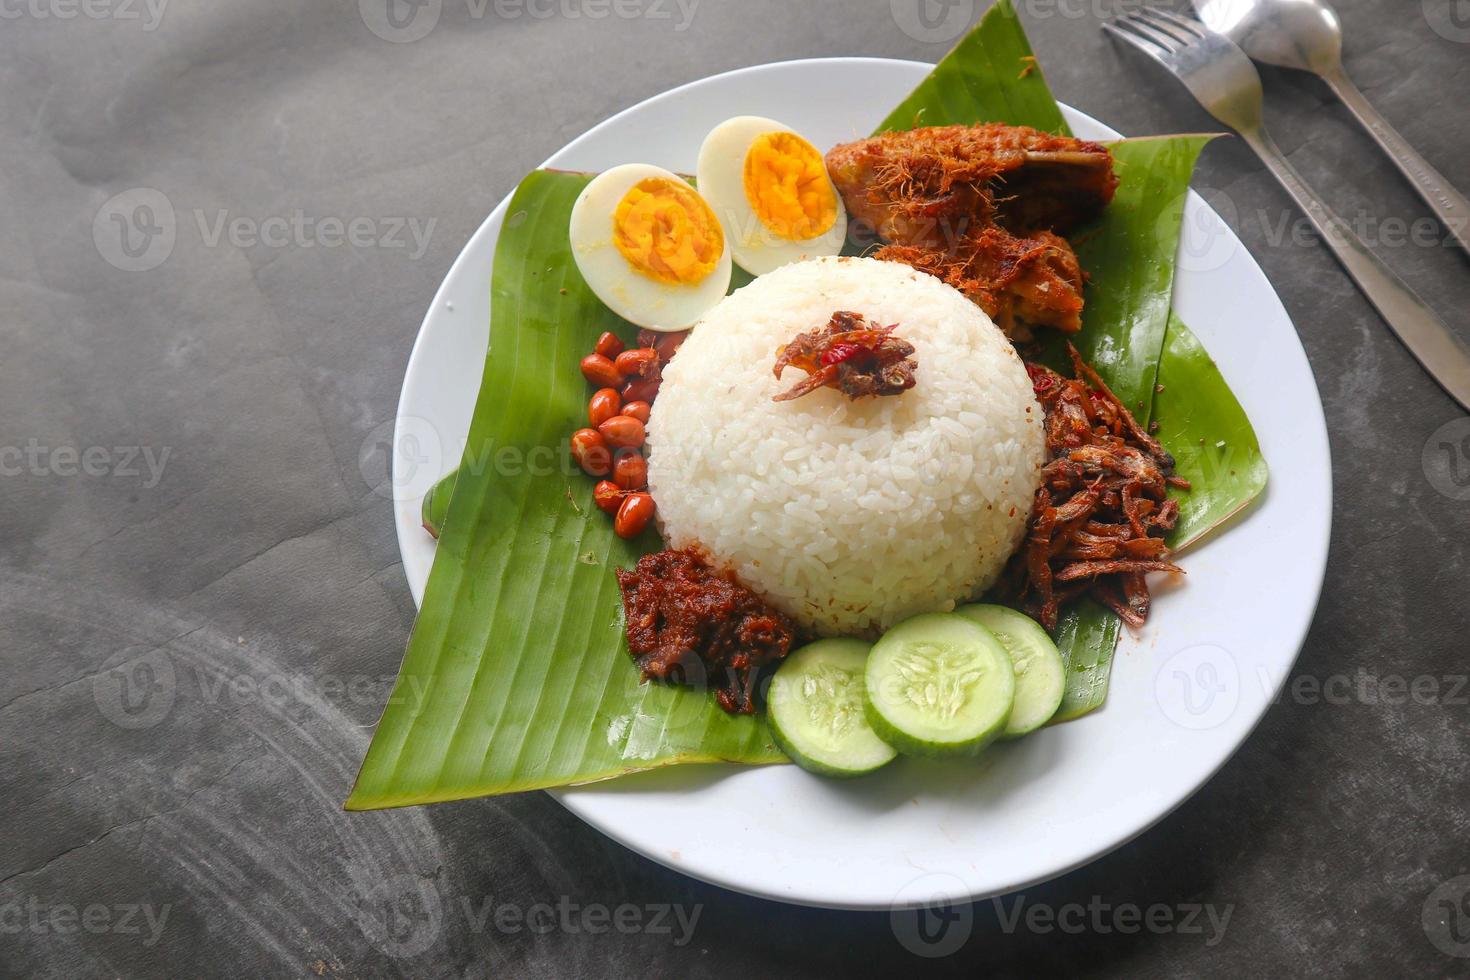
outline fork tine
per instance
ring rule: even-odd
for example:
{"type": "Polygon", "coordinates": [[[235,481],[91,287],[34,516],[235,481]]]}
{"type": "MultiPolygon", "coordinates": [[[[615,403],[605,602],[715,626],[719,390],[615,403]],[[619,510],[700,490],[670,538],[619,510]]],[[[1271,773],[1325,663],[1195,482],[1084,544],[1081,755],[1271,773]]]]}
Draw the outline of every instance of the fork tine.
{"type": "Polygon", "coordinates": [[[1135,17],[1140,24],[1144,24],[1174,40],[1176,49],[1180,47],[1188,47],[1194,44],[1195,39],[1194,35],[1186,34],[1170,22],[1148,16],[1147,13],[1136,13],[1135,17]]]}
{"type": "Polygon", "coordinates": [[[1146,8],[1146,13],[1168,21],[1195,38],[1203,39],[1206,35],[1205,28],[1201,23],[1188,17],[1182,16],[1173,11],[1162,8],[1146,8]]]}
{"type": "Polygon", "coordinates": [[[1170,54],[1176,53],[1182,48],[1188,46],[1189,41],[1177,37],[1133,12],[1118,19],[1116,23],[1121,27],[1127,27],[1134,33],[1147,39],[1170,54]]]}
{"type": "Polygon", "coordinates": [[[1123,18],[1119,18],[1104,22],[1102,29],[1111,36],[1123,42],[1168,67],[1163,57],[1170,52],[1157,41],[1137,31],[1135,25],[1123,18]]]}
{"type": "Polygon", "coordinates": [[[1167,52],[1159,47],[1158,43],[1129,29],[1121,18],[1103,22],[1102,30],[1114,38],[1123,42],[1156,60],[1162,62],[1162,55],[1167,52]]]}
{"type": "Polygon", "coordinates": [[[1174,42],[1173,49],[1191,44],[1196,38],[1165,20],[1152,16],[1156,12],[1150,8],[1143,8],[1128,15],[1133,19],[1157,32],[1166,36],[1174,42]]]}

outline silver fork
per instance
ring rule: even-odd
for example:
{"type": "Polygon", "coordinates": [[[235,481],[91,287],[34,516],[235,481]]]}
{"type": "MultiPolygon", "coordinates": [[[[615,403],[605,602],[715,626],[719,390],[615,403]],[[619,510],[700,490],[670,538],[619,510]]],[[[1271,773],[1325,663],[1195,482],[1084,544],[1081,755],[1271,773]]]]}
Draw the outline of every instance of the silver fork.
{"type": "Polygon", "coordinates": [[[1339,262],[1421,365],[1461,406],[1470,409],[1470,352],[1446,327],[1420,297],[1375,256],[1347,224],[1330,209],[1293,168],[1264,127],[1262,86],[1258,73],[1245,53],[1232,41],[1200,23],[1165,10],[1144,9],[1103,24],[1104,31],[1142,51],[1175,75],[1214,118],[1237,131],[1302,209],[1339,262]]]}

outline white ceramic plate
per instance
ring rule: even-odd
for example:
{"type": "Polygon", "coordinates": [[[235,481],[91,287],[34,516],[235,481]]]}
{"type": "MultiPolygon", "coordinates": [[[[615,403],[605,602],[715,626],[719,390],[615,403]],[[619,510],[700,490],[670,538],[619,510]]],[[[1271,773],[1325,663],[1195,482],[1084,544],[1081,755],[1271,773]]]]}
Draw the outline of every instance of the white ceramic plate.
{"type": "MultiPolygon", "coordinates": [[[[1187,582],[1158,598],[1145,632],[1123,638],[1115,661],[1109,698],[1101,711],[989,751],[978,764],[901,761],[870,778],[847,783],[815,778],[794,767],[683,766],[552,794],[595,828],[650,858],[706,881],[762,897],[826,907],[876,909],[973,899],[1012,891],[1083,865],[1141,833],[1198,789],[1248,736],[1289,672],[1314,612],[1327,555],[1331,499],[1329,449],[1317,388],[1293,326],[1264,274],[1235,236],[1200,198],[1190,194],[1174,306],[1204,342],[1249,414],[1273,472],[1266,498],[1234,528],[1186,555],[1187,582]]],[[[873,59],[823,59],[767,65],[716,76],[662,94],[607,120],[550,157],[546,166],[595,171],[636,160],[692,173],[704,133],[728,116],[752,114],[778,118],[823,147],[867,134],[930,70],[926,64],[873,59]]],[[[489,276],[508,196],[487,219],[457,259],[428,312],[408,366],[395,434],[396,522],[404,565],[415,599],[421,601],[434,546],[419,524],[421,491],[458,462],[478,390],[489,324],[489,276]]],[[[1102,139],[1119,135],[1089,117],[1066,108],[1067,119],[1080,136],[1102,139]]]]}

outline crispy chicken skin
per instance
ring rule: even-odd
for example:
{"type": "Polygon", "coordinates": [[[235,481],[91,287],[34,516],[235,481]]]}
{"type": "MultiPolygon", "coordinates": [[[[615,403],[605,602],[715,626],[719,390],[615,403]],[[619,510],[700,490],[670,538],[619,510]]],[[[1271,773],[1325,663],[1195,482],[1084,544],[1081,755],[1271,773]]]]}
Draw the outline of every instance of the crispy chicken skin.
{"type": "Polygon", "coordinates": [[[943,245],[966,233],[970,224],[996,222],[1019,235],[1035,228],[1065,234],[1096,215],[1111,201],[1117,182],[1107,148],[1093,142],[1048,134],[1028,127],[987,124],[976,126],[954,125],[888,133],[834,147],[825,159],[850,215],[871,225],[879,236],[892,244],[943,245]]]}
{"type": "Polygon", "coordinates": [[[1025,324],[1073,332],[1080,330],[1084,276],[1069,243],[1061,236],[1096,216],[1111,201],[1117,184],[1108,150],[1097,143],[1053,135],[1026,127],[989,125],[932,127],[886,134],[837,146],[826,155],[828,170],[855,222],[867,225],[887,244],[876,257],[901,262],[935,275],[963,291],[1016,340],[1028,336],[1025,324]]]}
{"type": "Polygon", "coordinates": [[[875,258],[902,262],[937,277],[960,290],[977,305],[1013,340],[1029,339],[1027,324],[1048,326],[1069,334],[1081,330],[1083,275],[1072,247],[1057,235],[1042,230],[1026,238],[1014,236],[994,225],[960,239],[952,250],[909,245],[886,245],[875,253],[875,258]]]}

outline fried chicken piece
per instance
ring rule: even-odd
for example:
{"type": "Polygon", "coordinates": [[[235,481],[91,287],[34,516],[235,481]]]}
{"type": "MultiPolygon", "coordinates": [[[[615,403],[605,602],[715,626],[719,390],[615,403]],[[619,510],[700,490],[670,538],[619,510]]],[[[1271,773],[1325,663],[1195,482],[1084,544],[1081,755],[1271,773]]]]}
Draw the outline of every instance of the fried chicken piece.
{"type": "Polygon", "coordinates": [[[888,245],[875,252],[876,259],[902,262],[946,281],[983,309],[1013,341],[1029,340],[1028,324],[1048,326],[1069,334],[1081,330],[1084,276],[1074,252],[1065,240],[1045,230],[1026,238],[1016,237],[994,225],[962,238],[953,249],[937,249],[911,245],[888,245]]]}
{"type": "Polygon", "coordinates": [[[1031,128],[993,123],[975,126],[955,125],[889,133],[837,146],[826,155],[827,168],[851,216],[867,224],[888,243],[937,247],[959,241],[976,228],[994,222],[1020,234],[1039,229],[1065,233],[1095,216],[1110,202],[1117,184],[1109,151],[1098,143],[1045,133],[1031,128]]]}
{"type": "Polygon", "coordinates": [[[1071,333],[1080,330],[1085,278],[1071,245],[1059,235],[1094,217],[1111,201],[1117,184],[1109,152],[1099,144],[1022,127],[989,124],[978,126],[944,126],[892,133],[837,146],[826,155],[828,169],[852,218],[871,227],[887,244],[875,257],[901,262],[934,275],[961,290],[992,317],[1014,341],[1030,339],[1026,323],[1071,333]]]}

